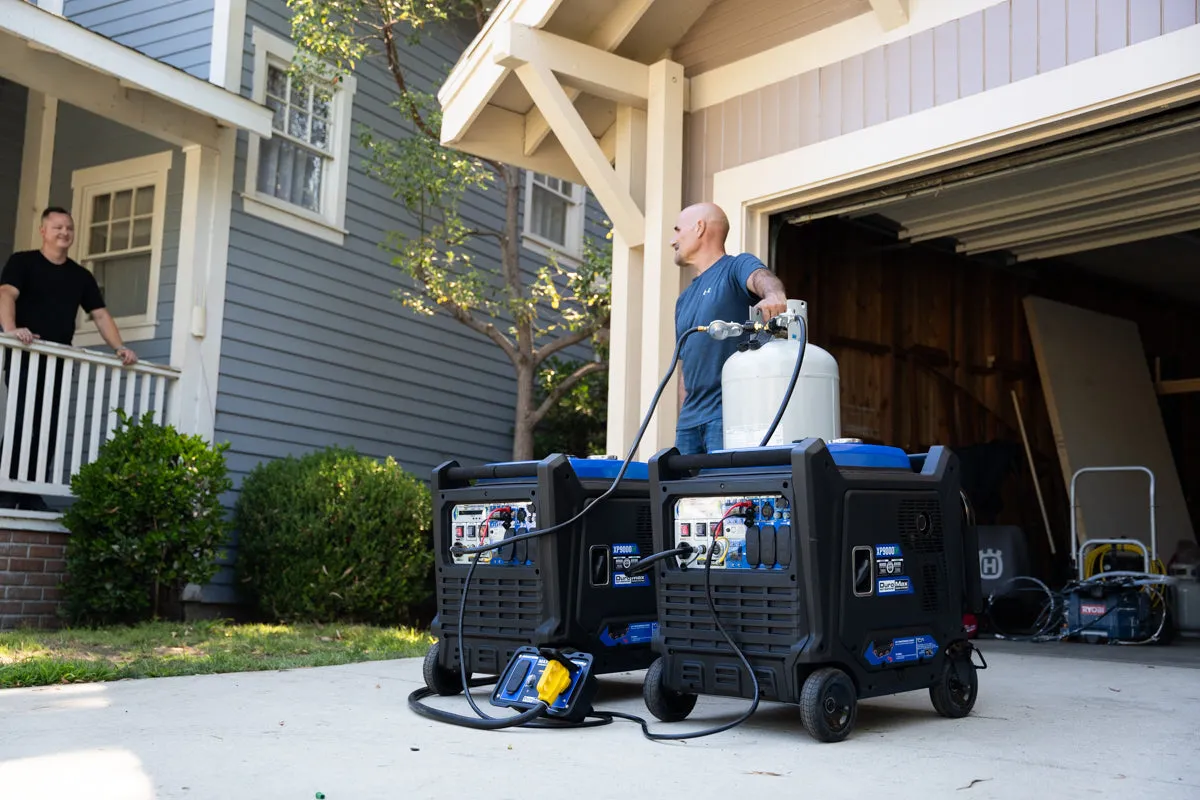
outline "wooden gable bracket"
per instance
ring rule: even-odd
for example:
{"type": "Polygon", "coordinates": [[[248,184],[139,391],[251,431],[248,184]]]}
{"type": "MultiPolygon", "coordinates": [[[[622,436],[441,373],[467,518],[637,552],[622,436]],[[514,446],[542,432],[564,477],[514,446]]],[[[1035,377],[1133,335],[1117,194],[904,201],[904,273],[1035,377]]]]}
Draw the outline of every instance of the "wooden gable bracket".
{"type": "Polygon", "coordinates": [[[908,23],[909,19],[909,0],[869,0],[872,8],[885,31],[890,31],[908,23]]]}
{"type": "MultiPolygon", "coordinates": [[[[612,51],[618,47],[653,4],[654,0],[621,0],[607,16],[602,23],[584,40],[584,44],[606,52],[612,51]]],[[[526,114],[526,125],[524,143],[524,152],[526,156],[533,156],[551,130],[539,108],[535,107],[526,114]]],[[[565,91],[573,103],[581,93],[580,89],[568,85],[565,91]]],[[[607,148],[605,154],[611,154],[613,149],[607,148]]]]}
{"type": "Polygon", "coordinates": [[[645,65],[522,25],[509,24],[497,40],[494,51],[496,63],[513,69],[589,187],[596,195],[616,228],[629,246],[643,245],[645,238],[645,217],[630,192],[622,183],[596,139],[588,129],[560,81],[585,91],[632,107],[647,108],[649,96],[649,68],[645,65]]]}

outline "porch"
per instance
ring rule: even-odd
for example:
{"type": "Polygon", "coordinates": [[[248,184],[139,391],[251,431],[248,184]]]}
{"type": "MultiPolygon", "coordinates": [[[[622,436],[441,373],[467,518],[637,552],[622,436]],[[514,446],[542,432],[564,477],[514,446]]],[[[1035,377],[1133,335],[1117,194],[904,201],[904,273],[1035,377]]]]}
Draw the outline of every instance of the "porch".
{"type": "MultiPolygon", "coordinates": [[[[240,129],[270,137],[271,112],[223,87],[194,77],[61,18],[61,4],[0,0],[0,264],[13,252],[40,248],[41,212],[50,205],[67,208],[73,215],[77,235],[68,255],[94,273],[124,342],[139,355],[139,364],[126,368],[107,346],[86,314],[80,310],[72,347],[39,342],[27,347],[11,336],[0,335],[3,380],[0,384],[0,492],[43,496],[48,502],[69,500],[71,476],[97,456],[100,445],[114,434],[118,408],[136,417],[152,410],[156,420],[208,438],[212,436],[236,136],[240,129]]],[[[9,520],[43,512],[4,510],[9,520]]]]}
{"type": "Polygon", "coordinates": [[[81,311],[71,347],[39,342],[26,347],[12,337],[0,335],[0,355],[7,361],[1,397],[0,492],[45,500],[0,513],[0,628],[51,624],[66,540],[59,513],[70,501],[70,477],[97,457],[100,446],[113,435],[119,408],[137,417],[148,411],[180,431],[213,439],[237,136],[241,130],[270,138],[272,112],[237,93],[240,76],[213,70],[214,82],[204,81],[61,17],[61,3],[0,0],[0,264],[13,252],[40,247],[40,214],[51,205],[71,209],[77,233],[69,255],[95,274],[124,341],[141,359],[135,367],[124,367],[103,343],[92,322],[81,311]]]}
{"type": "Polygon", "coordinates": [[[42,496],[50,509],[40,510],[37,503],[20,502],[15,509],[4,509],[5,515],[38,519],[47,513],[57,516],[53,508],[71,496],[71,477],[97,458],[101,444],[114,436],[120,410],[137,419],[151,411],[156,423],[178,424],[178,411],[169,414],[171,393],[179,380],[180,369],[142,361],[128,368],[117,357],[92,350],[39,342],[26,346],[7,334],[0,337],[0,363],[7,365],[0,389],[0,416],[3,420],[0,450],[0,495],[42,496]]]}

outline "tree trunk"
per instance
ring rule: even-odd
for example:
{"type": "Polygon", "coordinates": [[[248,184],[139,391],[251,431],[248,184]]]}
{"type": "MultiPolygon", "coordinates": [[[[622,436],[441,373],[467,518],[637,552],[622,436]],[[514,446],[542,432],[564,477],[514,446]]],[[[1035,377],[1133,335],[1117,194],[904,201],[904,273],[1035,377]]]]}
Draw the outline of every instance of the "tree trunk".
{"type": "MultiPolygon", "coordinates": [[[[517,353],[514,363],[517,385],[517,393],[513,437],[513,460],[529,460],[533,458],[533,434],[532,413],[535,409],[534,384],[537,365],[533,357],[533,328],[531,320],[517,319],[515,323],[516,332],[515,341],[517,353]]],[[[507,291],[511,298],[521,297],[523,288],[520,271],[519,232],[520,174],[516,167],[504,165],[503,172],[506,200],[504,235],[501,247],[501,268],[507,291]]]]}
{"type": "Polygon", "coordinates": [[[534,426],[530,421],[534,410],[534,382],[536,368],[530,363],[515,365],[517,384],[517,397],[514,424],[513,447],[513,460],[522,461],[532,460],[534,456],[533,432],[534,426]]]}

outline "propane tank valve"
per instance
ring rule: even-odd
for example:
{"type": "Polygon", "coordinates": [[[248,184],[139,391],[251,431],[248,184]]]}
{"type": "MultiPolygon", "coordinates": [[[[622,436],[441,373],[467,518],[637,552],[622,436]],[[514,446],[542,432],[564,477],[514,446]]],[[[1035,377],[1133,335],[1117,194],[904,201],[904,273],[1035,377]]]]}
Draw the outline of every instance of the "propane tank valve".
{"type": "Polygon", "coordinates": [[[706,331],[713,339],[720,340],[742,335],[744,332],[744,326],[739,323],[716,320],[706,326],[706,331]]]}

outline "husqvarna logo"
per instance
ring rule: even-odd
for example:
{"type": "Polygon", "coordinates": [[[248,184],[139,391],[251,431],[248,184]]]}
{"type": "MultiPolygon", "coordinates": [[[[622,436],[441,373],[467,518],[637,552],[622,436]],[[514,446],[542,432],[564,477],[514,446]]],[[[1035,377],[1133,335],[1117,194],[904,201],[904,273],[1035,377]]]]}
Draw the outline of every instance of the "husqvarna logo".
{"type": "Polygon", "coordinates": [[[1003,574],[1004,569],[1002,552],[996,549],[987,549],[979,552],[979,562],[981,579],[986,580],[999,580],[1003,574]]]}

